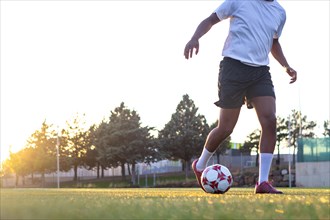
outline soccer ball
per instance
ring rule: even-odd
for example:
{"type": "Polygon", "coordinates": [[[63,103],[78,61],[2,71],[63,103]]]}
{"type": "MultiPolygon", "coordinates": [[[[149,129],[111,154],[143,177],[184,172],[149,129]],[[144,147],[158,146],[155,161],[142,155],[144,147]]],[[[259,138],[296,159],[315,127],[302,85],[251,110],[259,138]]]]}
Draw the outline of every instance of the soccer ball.
{"type": "Polygon", "coordinates": [[[214,165],[209,166],[202,172],[201,179],[201,183],[204,190],[208,193],[218,194],[222,194],[228,191],[233,183],[233,179],[231,174],[228,168],[222,165],[218,164],[214,164],[214,165]]]}

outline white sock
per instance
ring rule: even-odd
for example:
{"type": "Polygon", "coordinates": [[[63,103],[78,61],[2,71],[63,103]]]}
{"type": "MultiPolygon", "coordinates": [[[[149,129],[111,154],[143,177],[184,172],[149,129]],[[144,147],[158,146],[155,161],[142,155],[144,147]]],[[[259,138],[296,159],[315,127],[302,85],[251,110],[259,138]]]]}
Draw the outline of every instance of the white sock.
{"type": "Polygon", "coordinates": [[[260,153],[259,166],[259,178],[258,182],[259,184],[265,181],[268,181],[269,174],[271,165],[272,164],[273,154],[269,153],[260,153]]]}
{"type": "Polygon", "coordinates": [[[198,161],[196,165],[196,169],[199,171],[204,170],[207,166],[207,164],[209,160],[212,156],[214,152],[210,152],[204,147],[201,155],[198,160],[198,161]]]}

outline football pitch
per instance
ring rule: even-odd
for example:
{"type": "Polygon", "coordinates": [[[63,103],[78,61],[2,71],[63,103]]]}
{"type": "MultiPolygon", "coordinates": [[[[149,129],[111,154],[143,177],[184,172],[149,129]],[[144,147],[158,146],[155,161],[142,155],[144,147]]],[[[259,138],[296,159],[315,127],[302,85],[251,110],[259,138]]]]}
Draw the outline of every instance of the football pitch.
{"type": "Polygon", "coordinates": [[[232,188],[226,194],[218,195],[204,193],[201,189],[193,188],[140,188],[136,189],[1,189],[1,219],[94,219],[205,219],[330,219],[330,189],[280,188],[286,194],[280,195],[255,195],[252,188],[232,188]]]}

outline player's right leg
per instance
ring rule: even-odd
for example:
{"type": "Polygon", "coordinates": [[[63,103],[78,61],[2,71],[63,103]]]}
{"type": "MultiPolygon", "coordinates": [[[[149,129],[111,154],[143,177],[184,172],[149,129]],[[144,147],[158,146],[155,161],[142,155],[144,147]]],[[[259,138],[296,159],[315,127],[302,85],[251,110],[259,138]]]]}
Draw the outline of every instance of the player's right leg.
{"type": "Polygon", "coordinates": [[[195,174],[197,181],[201,187],[201,176],[203,171],[206,167],[209,160],[212,156],[221,143],[231,134],[237,122],[240,112],[240,108],[236,108],[234,109],[220,109],[220,113],[219,120],[217,127],[212,130],[209,134],[206,140],[202,153],[199,158],[192,162],[192,168],[195,174]]]}
{"type": "Polygon", "coordinates": [[[240,112],[241,107],[244,103],[243,101],[245,96],[246,80],[246,74],[243,74],[246,66],[239,61],[227,57],[223,57],[225,58],[220,62],[219,70],[218,83],[218,91],[219,101],[215,102],[216,106],[220,107],[220,111],[218,123],[217,127],[212,130],[209,134],[205,142],[204,147],[202,153],[199,158],[194,161],[192,165],[192,168],[196,176],[197,180],[200,185],[201,180],[200,178],[204,169],[205,169],[209,160],[213,154],[219,146],[232,132],[237,122],[240,112]],[[241,79],[243,76],[243,80],[241,79]]]}

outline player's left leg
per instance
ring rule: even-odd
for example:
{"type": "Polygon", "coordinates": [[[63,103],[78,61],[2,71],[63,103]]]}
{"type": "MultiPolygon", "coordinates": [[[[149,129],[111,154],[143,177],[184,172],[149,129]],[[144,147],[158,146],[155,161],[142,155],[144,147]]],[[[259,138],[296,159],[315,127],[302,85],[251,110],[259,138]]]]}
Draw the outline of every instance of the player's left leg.
{"type": "Polygon", "coordinates": [[[273,153],[275,148],[276,140],[276,107],[275,98],[271,96],[262,96],[258,97],[251,98],[251,103],[255,109],[261,126],[261,135],[259,145],[259,150],[260,154],[259,161],[259,178],[258,182],[256,186],[255,193],[282,193],[274,188],[268,181],[269,174],[273,158],[273,153]]]}

